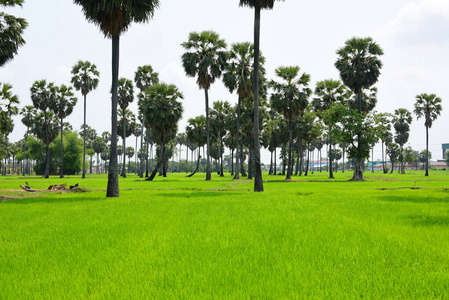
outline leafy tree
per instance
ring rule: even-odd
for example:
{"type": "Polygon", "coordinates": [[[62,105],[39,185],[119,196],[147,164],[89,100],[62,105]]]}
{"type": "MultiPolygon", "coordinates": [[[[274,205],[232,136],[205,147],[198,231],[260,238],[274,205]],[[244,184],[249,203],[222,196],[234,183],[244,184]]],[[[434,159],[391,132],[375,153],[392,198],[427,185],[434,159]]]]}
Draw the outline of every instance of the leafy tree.
{"type": "Polygon", "coordinates": [[[127,147],[124,152],[125,152],[125,153],[128,158],[128,171],[132,170],[131,169],[131,165],[130,163],[131,157],[133,157],[135,152],[133,147],[127,147]]]}
{"type": "Polygon", "coordinates": [[[423,165],[423,169],[425,168],[425,164],[432,158],[432,153],[427,151],[428,150],[421,150],[423,151],[419,152],[418,159],[423,165]]]}
{"type": "MultiPolygon", "coordinates": [[[[63,146],[64,150],[63,155],[63,164],[64,174],[68,175],[72,175],[79,174],[82,168],[82,145],[83,141],[76,132],[65,130],[63,140],[63,146]]],[[[56,154],[61,147],[61,140],[55,139],[51,144],[50,148],[52,153],[56,154]]],[[[56,171],[56,163],[53,163],[51,169],[56,171]]]]}
{"type": "Polygon", "coordinates": [[[400,168],[401,174],[405,174],[405,169],[404,158],[403,147],[408,140],[409,137],[410,125],[412,121],[412,115],[406,108],[395,109],[393,120],[393,125],[396,132],[395,141],[399,146],[400,150],[399,149],[399,154],[400,168]]]}
{"type": "Polygon", "coordinates": [[[263,192],[263,185],[261,168],[260,153],[259,126],[259,77],[260,41],[260,31],[261,13],[261,9],[273,9],[275,0],[239,0],[239,5],[254,8],[255,13],[254,26],[254,70],[253,83],[254,105],[254,140],[255,162],[255,175],[254,192],[263,192]]]}
{"type": "Polygon", "coordinates": [[[48,114],[47,110],[52,106],[52,104],[55,100],[57,90],[53,83],[47,83],[45,80],[35,81],[30,89],[31,94],[31,98],[34,107],[42,111],[43,117],[43,123],[34,125],[43,127],[39,128],[43,131],[38,133],[40,136],[45,135],[42,139],[47,148],[46,149],[46,166],[44,175],[45,179],[49,177],[50,165],[50,151],[49,147],[52,140],[57,137],[50,132],[54,127],[50,128],[49,121],[47,116],[48,114]]]}
{"type": "MultiPolygon", "coordinates": [[[[231,49],[229,52],[229,60],[223,75],[223,79],[224,85],[228,88],[231,93],[236,90],[238,95],[238,100],[236,112],[237,112],[236,124],[236,130],[232,131],[236,133],[236,149],[238,154],[240,151],[240,127],[241,105],[242,100],[251,96],[252,92],[254,47],[251,43],[246,42],[244,43],[240,43],[232,44],[231,49]]],[[[239,179],[239,159],[240,155],[236,155],[236,170],[234,179],[239,179]]]]}
{"type": "MultiPolygon", "coordinates": [[[[136,86],[140,89],[140,93],[138,94],[139,102],[138,104],[139,108],[139,119],[141,122],[141,148],[144,148],[145,122],[146,124],[145,117],[142,112],[141,105],[141,100],[144,96],[144,93],[148,87],[156,83],[159,83],[159,74],[153,70],[152,65],[146,65],[138,67],[135,73],[134,82],[135,80],[136,86]]],[[[144,162],[144,158],[148,157],[142,154],[140,162],[139,177],[143,178],[144,162]]],[[[148,148],[148,145],[145,147],[148,148]]]]}
{"type": "Polygon", "coordinates": [[[218,34],[212,31],[204,31],[200,33],[194,32],[190,32],[188,41],[181,44],[186,51],[182,56],[182,63],[187,76],[192,77],[197,77],[197,83],[200,89],[205,91],[206,120],[207,142],[207,159],[206,180],[211,180],[210,157],[210,148],[209,107],[209,97],[208,93],[210,86],[214,83],[216,79],[220,77],[226,66],[227,61],[226,42],[220,38],[218,34]]]}
{"type": "MultiPolygon", "coordinates": [[[[0,11],[0,35],[1,39],[0,48],[0,67],[4,66],[8,61],[12,60],[14,56],[18,53],[18,48],[24,45],[25,41],[22,36],[24,31],[28,25],[25,19],[16,17],[5,13],[0,11]]],[[[1,6],[16,6],[14,5],[22,6],[23,0],[1,0],[0,3],[1,6]]]]}
{"type": "Polygon", "coordinates": [[[37,137],[42,141],[45,146],[45,155],[44,164],[45,166],[43,174],[45,178],[49,178],[51,164],[50,149],[50,145],[56,138],[58,136],[60,123],[57,116],[51,112],[47,112],[41,111],[35,116],[34,121],[34,125],[31,131],[37,137]]]}
{"type": "Polygon", "coordinates": [[[154,178],[158,169],[162,166],[164,178],[166,176],[165,151],[168,143],[169,143],[175,138],[178,127],[178,122],[182,117],[183,110],[182,103],[177,99],[184,99],[182,94],[175,85],[170,85],[163,83],[159,83],[151,86],[146,90],[143,106],[143,112],[149,125],[152,140],[160,147],[161,154],[159,157],[157,165],[150,177],[146,180],[152,181],[154,178]]]}
{"type": "Polygon", "coordinates": [[[5,83],[0,83],[0,134],[8,134],[12,131],[14,126],[13,122],[11,118],[13,115],[17,115],[18,111],[18,107],[16,106],[19,102],[18,96],[12,93],[12,85],[5,83]]]}
{"type": "Polygon", "coordinates": [[[296,66],[291,67],[280,67],[275,70],[276,75],[282,79],[282,82],[271,81],[270,84],[274,91],[270,98],[272,108],[279,113],[282,114],[287,121],[289,134],[288,169],[286,179],[291,179],[293,164],[293,136],[294,122],[297,117],[303,114],[308,104],[308,99],[312,92],[308,85],[310,81],[310,75],[306,73],[299,75],[300,68],[296,66]]]}
{"type": "MultiPolygon", "coordinates": [[[[132,81],[124,78],[120,78],[118,82],[118,104],[121,111],[122,123],[122,129],[121,133],[117,133],[122,137],[123,145],[122,144],[123,149],[126,149],[126,137],[129,137],[132,133],[132,128],[129,133],[129,135],[126,129],[127,125],[127,116],[126,109],[128,108],[129,104],[133,102],[134,98],[134,90],[132,81]]],[[[121,176],[126,178],[126,170],[125,163],[123,163],[121,176]]],[[[126,154],[124,150],[123,157],[124,162],[126,154]]],[[[119,113],[120,115],[120,110],[119,113]]]]}
{"type": "Polygon", "coordinates": [[[416,164],[416,169],[417,167],[417,163],[419,159],[419,152],[415,150],[413,150],[411,146],[409,146],[404,149],[404,162],[405,162],[410,165],[416,164]]]}
{"type": "MultiPolygon", "coordinates": [[[[425,119],[426,135],[426,153],[428,153],[428,147],[429,137],[428,130],[432,127],[433,123],[436,119],[441,113],[442,109],[442,105],[441,104],[442,100],[434,94],[424,94],[416,95],[416,99],[414,112],[418,119],[422,117],[425,119]]],[[[426,169],[425,176],[429,176],[428,168],[428,162],[429,158],[427,158],[426,163],[426,169]]]]}
{"type": "Polygon", "coordinates": [[[220,166],[220,172],[219,170],[220,177],[224,177],[223,170],[223,138],[226,134],[228,115],[232,112],[229,102],[217,101],[213,103],[213,107],[211,113],[212,124],[212,128],[214,133],[214,136],[218,137],[219,142],[218,143],[218,154],[220,161],[221,159],[220,166]]]}
{"type": "MultiPolygon", "coordinates": [[[[358,113],[362,115],[362,95],[364,90],[368,89],[378,81],[382,64],[379,58],[383,54],[383,50],[370,38],[353,38],[345,42],[345,46],[337,50],[338,58],[335,65],[340,73],[341,80],[353,93],[357,95],[357,105],[358,113]]],[[[362,158],[365,156],[360,152],[357,156],[356,166],[352,180],[363,180],[363,165],[362,158]]],[[[363,145],[362,136],[364,132],[361,127],[357,133],[358,143],[357,151],[363,152],[366,147],[363,145]]]]}
{"type": "Polygon", "coordinates": [[[74,107],[77,102],[77,98],[73,95],[72,88],[64,85],[59,86],[61,87],[56,87],[56,93],[54,101],[51,104],[51,110],[57,115],[60,120],[61,135],[60,152],[60,178],[64,178],[63,171],[63,139],[64,125],[63,120],[73,112],[74,107]]]}
{"type": "MultiPolygon", "coordinates": [[[[203,116],[197,116],[199,117],[192,118],[188,120],[188,124],[186,128],[186,134],[190,149],[193,151],[194,149],[204,147],[207,141],[206,126],[206,118],[203,116]]],[[[198,151],[198,158],[196,167],[194,171],[186,177],[192,177],[198,170],[201,158],[200,151],[198,151]]]]}
{"type": "Polygon", "coordinates": [[[108,172],[108,178],[107,197],[119,197],[118,171],[117,154],[117,89],[119,65],[119,47],[120,35],[128,29],[132,22],[143,23],[149,21],[153,16],[155,10],[159,5],[159,0],[144,0],[136,1],[114,0],[107,1],[93,0],[74,0],[75,4],[81,5],[87,20],[99,26],[105,37],[112,38],[112,107],[111,120],[112,124],[111,128],[111,155],[108,172]]]}
{"type": "Polygon", "coordinates": [[[392,142],[389,142],[387,145],[386,153],[390,158],[391,166],[392,168],[390,173],[393,173],[394,169],[394,165],[398,159],[399,157],[400,151],[399,147],[396,143],[392,142]]]}
{"type": "MultiPolygon", "coordinates": [[[[80,91],[83,96],[84,100],[84,120],[83,124],[86,125],[86,102],[87,94],[97,88],[99,82],[99,78],[100,74],[97,69],[95,64],[93,64],[88,61],[83,61],[79,60],[73,67],[71,72],[72,74],[71,82],[76,90],[80,91]]],[[[84,179],[86,174],[85,167],[86,145],[86,140],[84,135],[83,142],[83,167],[82,178],[84,179]]]]}
{"type": "MultiPolygon", "coordinates": [[[[25,135],[24,148],[23,152],[26,153],[27,151],[27,141],[30,130],[33,127],[35,115],[37,114],[37,110],[32,106],[28,105],[28,106],[23,107],[20,112],[21,116],[22,114],[22,120],[21,118],[22,123],[27,127],[25,135]]],[[[28,159],[27,158],[23,176],[24,174],[30,174],[29,167],[28,163],[29,163],[28,159]]]]}
{"type": "Polygon", "coordinates": [[[101,137],[99,137],[97,136],[92,142],[92,148],[97,155],[97,174],[100,174],[99,165],[99,160],[100,162],[99,155],[99,154],[104,152],[106,148],[106,144],[105,140],[101,137]]]}
{"type": "MultiPolygon", "coordinates": [[[[332,109],[332,112],[336,112],[331,114],[331,107],[336,103],[343,103],[347,100],[348,96],[348,92],[340,81],[330,79],[321,81],[316,83],[315,93],[316,97],[312,100],[312,105],[315,111],[318,115],[323,121],[326,126],[328,131],[329,141],[329,151],[332,151],[332,146],[333,142],[331,137],[331,133],[333,125],[337,123],[339,116],[338,111],[332,109]]],[[[329,178],[334,179],[333,173],[332,160],[330,160],[329,173],[329,178]]]]}

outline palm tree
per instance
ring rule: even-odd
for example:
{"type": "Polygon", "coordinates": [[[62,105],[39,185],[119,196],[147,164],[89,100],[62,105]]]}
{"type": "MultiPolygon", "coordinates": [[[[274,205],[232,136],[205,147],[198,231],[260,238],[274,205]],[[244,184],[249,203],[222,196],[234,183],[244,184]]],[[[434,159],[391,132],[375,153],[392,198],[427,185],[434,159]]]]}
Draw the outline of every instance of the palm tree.
{"type": "Polygon", "coordinates": [[[410,125],[412,121],[412,117],[411,112],[404,108],[400,108],[395,110],[393,120],[393,125],[396,132],[395,141],[399,146],[399,154],[400,168],[401,174],[405,174],[405,167],[404,160],[403,145],[407,142],[409,137],[410,125]]]}
{"type": "MultiPolygon", "coordinates": [[[[83,61],[79,60],[77,64],[74,65],[71,72],[73,76],[72,77],[71,82],[75,88],[75,89],[80,91],[83,96],[84,100],[84,125],[86,125],[86,102],[87,94],[91,91],[97,88],[99,81],[99,77],[100,73],[97,71],[96,66],[88,61],[83,61]]],[[[86,151],[86,141],[84,136],[83,143],[83,167],[82,178],[84,179],[86,175],[85,161],[86,151]]]]}
{"type": "Polygon", "coordinates": [[[162,153],[158,157],[158,162],[151,175],[147,180],[152,181],[158,170],[161,166],[165,177],[166,175],[166,165],[165,167],[166,149],[167,145],[175,138],[178,127],[177,123],[182,117],[183,110],[182,103],[177,99],[184,99],[182,94],[175,85],[170,85],[163,83],[159,83],[151,86],[146,90],[142,106],[143,106],[143,112],[149,125],[152,140],[157,143],[162,153]]]}
{"type": "MultiPolygon", "coordinates": [[[[240,127],[241,105],[242,100],[251,96],[252,90],[252,83],[254,51],[254,46],[250,42],[240,43],[232,44],[229,54],[229,60],[225,71],[223,75],[223,79],[224,85],[228,88],[231,93],[236,89],[238,96],[236,128],[236,150],[238,154],[240,151],[240,127]]],[[[239,179],[239,155],[236,155],[236,170],[234,179],[239,179]]]]}
{"type": "MultiPolygon", "coordinates": [[[[16,17],[5,13],[0,11],[0,18],[1,22],[0,27],[0,34],[1,38],[0,49],[0,67],[4,66],[7,62],[13,59],[14,55],[16,55],[19,47],[24,45],[25,41],[22,36],[23,32],[26,28],[28,24],[25,19],[16,17]]],[[[23,0],[3,0],[0,4],[2,6],[13,6],[17,5],[22,6],[23,0]]]]}
{"type": "Polygon", "coordinates": [[[130,162],[132,155],[133,157],[135,152],[133,147],[127,147],[124,152],[125,152],[125,153],[128,158],[128,171],[132,170],[131,169],[131,167],[130,162]]]}
{"type": "Polygon", "coordinates": [[[189,40],[181,44],[187,52],[182,55],[182,63],[187,76],[192,77],[197,77],[197,83],[200,89],[204,89],[205,93],[206,119],[207,143],[207,159],[206,180],[211,180],[210,155],[209,109],[209,100],[208,91],[217,78],[219,78],[226,66],[227,60],[227,54],[225,50],[227,46],[225,41],[220,38],[218,34],[212,31],[204,31],[200,33],[194,32],[189,33],[189,40]]]}
{"type": "Polygon", "coordinates": [[[293,163],[293,134],[294,120],[299,116],[303,114],[308,104],[308,99],[312,92],[308,85],[310,81],[310,75],[306,73],[299,75],[300,68],[297,66],[293,66],[289,67],[280,67],[275,70],[276,75],[282,79],[282,82],[271,81],[270,85],[271,85],[274,91],[270,99],[272,108],[276,111],[284,116],[288,123],[289,139],[288,169],[286,179],[291,179],[293,163]]]}
{"type": "Polygon", "coordinates": [[[97,155],[97,174],[100,174],[99,169],[99,163],[100,159],[99,154],[104,152],[106,148],[106,141],[101,137],[97,136],[92,142],[92,148],[97,155]]]}
{"type": "Polygon", "coordinates": [[[159,0],[144,0],[136,1],[114,0],[105,1],[95,0],[74,0],[74,3],[82,6],[87,20],[99,26],[105,36],[112,39],[112,90],[111,137],[111,152],[109,165],[108,178],[107,197],[119,197],[118,171],[117,154],[117,89],[119,65],[119,51],[120,35],[128,29],[132,22],[143,23],[149,21],[153,16],[155,10],[159,5],[159,0]]]}
{"type": "Polygon", "coordinates": [[[428,171],[428,164],[429,158],[428,153],[429,155],[428,147],[429,137],[428,130],[432,127],[433,123],[441,113],[442,109],[442,104],[441,106],[442,99],[438,97],[434,94],[430,94],[422,93],[424,94],[417,95],[416,99],[414,112],[418,119],[423,116],[425,120],[426,134],[426,169],[425,176],[429,176],[428,171]]]}
{"type": "Polygon", "coordinates": [[[55,100],[51,104],[51,110],[57,115],[60,120],[61,139],[60,152],[60,178],[64,178],[63,171],[63,133],[64,125],[63,120],[73,112],[74,107],[77,103],[77,99],[72,92],[72,88],[65,85],[61,85],[60,87],[56,87],[56,95],[55,100]]]}
{"type": "MultiPolygon", "coordinates": [[[[322,119],[325,125],[327,126],[329,134],[329,150],[331,153],[333,143],[330,132],[332,131],[332,126],[337,122],[338,115],[334,113],[330,114],[322,114],[326,111],[329,112],[333,104],[338,103],[343,103],[347,98],[348,94],[343,84],[339,81],[330,79],[317,82],[315,90],[315,95],[318,96],[314,98],[312,102],[313,107],[316,112],[319,112],[318,116],[322,119]],[[326,119],[325,115],[330,116],[326,119]]],[[[329,161],[329,178],[334,180],[332,163],[333,161],[331,158],[329,161]]]]}
{"type": "Polygon", "coordinates": [[[263,185],[261,169],[260,154],[259,125],[259,69],[260,47],[260,33],[261,9],[273,9],[275,0],[240,0],[238,5],[254,8],[255,13],[254,30],[254,65],[253,88],[253,92],[255,101],[254,106],[254,140],[255,162],[255,178],[254,191],[259,192],[263,192],[263,185]]]}
{"type": "MultiPolygon", "coordinates": [[[[138,67],[135,73],[134,82],[135,80],[136,86],[140,89],[140,93],[138,94],[139,104],[138,102],[139,110],[139,119],[142,125],[141,128],[141,149],[144,148],[145,124],[145,118],[141,111],[141,100],[144,96],[144,93],[147,88],[152,85],[159,82],[159,74],[153,70],[152,65],[146,65],[138,67]]],[[[142,159],[141,160],[139,171],[139,177],[143,178],[144,164],[144,160],[142,159]]],[[[141,155],[143,159],[147,156],[141,155]]]]}
{"type": "Polygon", "coordinates": [[[198,157],[196,167],[194,171],[186,177],[192,177],[198,170],[200,162],[201,157],[200,153],[199,148],[204,147],[207,141],[206,126],[206,118],[202,115],[197,117],[189,119],[188,124],[186,128],[186,132],[188,143],[190,147],[189,148],[193,151],[198,147],[198,157]]]}
{"type": "MultiPolygon", "coordinates": [[[[126,111],[130,103],[132,103],[134,99],[134,89],[132,81],[124,78],[120,78],[118,82],[118,103],[120,110],[121,108],[122,113],[126,111]]],[[[126,139],[130,134],[128,136],[126,129],[126,114],[122,114],[122,127],[123,133],[122,137],[123,143],[122,148],[126,150],[126,139]]],[[[122,166],[122,171],[121,176],[126,178],[126,168],[124,163],[122,166]]],[[[125,151],[123,151],[123,161],[125,161],[126,155],[125,151]]]]}
{"type": "Polygon", "coordinates": [[[224,101],[217,101],[213,103],[213,108],[211,112],[211,116],[213,120],[212,124],[213,130],[219,139],[219,143],[218,152],[220,160],[220,177],[224,177],[223,170],[223,138],[226,134],[226,123],[228,116],[231,112],[231,107],[229,102],[224,101]]]}
{"type": "MultiPolygon", "coordinates": [[[[22,120],[21,118],[22,123],[26,126],[25,140],[24,145],[24,150],[23,148],[24,154],[25,154],[27,150],[27,143],[28,137],[30,130],[34,123],[33,123],[36,113],[37,115],[37,110],[32,106],[28,105],[28,106],[23,107],[20,113],[22,116],[22,120]]],[[[31,174],[29,172],[29,164],[28,166],[29,161],[27,157],[26,161],[26,165],[24,169],[23,175],[27,174],[31,174]]]]}
{"type": "MultiPolygon", "coordinates": [[[[357,95],[357,103],[358,113],[362,115],[362,94],[365,89],[368,89],[378,81],[382,64],[379,58],[383,54],[383,50],[370,38],[356,38],[354,37],[346,42],[344,47],[337,50],[337,55],[339,56],[334,66],[339,70],[341,79],[348,88],[357,95]]],[[[361,138],[362,132],[357,133],[358,138],[357,159],[356,166],[352,180],[363,180],[363,157],[361,157],[361,138]]]]}
{"type": "Polygon", "coordinates": [[[18,96],[12,93],[12,85],[5,83],[0,83],[0,134],[4,134],[12,132],[14,125],[11,118],[14,115],[18,114],[18,109],[16,105],[19,104],[18,96]]]}
{"type": "Polygon", "coordinates": [[[49,128],[47,120],[47,111],[52,105],[55,100],[56,94],[56,88],[52,82],[48,84],[44,79],[39,81],[35,81],[30,89],[31,94],[31,98],[34,107],[41,110],[43,114],[44,119],[43,128],[42,128],[44,132],[42,133],[44,137],[43,140],[46,147],[46,165],[44,174],[44,178],[49,178],[50,164],[50,157],[49,146],[52,140],[50,136],[49,128]]]}

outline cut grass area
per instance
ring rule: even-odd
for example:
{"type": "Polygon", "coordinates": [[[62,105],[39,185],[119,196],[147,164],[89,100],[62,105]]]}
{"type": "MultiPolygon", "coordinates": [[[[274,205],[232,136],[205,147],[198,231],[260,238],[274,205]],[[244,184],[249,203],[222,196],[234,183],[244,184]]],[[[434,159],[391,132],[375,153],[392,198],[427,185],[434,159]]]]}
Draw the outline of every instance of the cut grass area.
{"type": "MultiPolygon", "coordinates": [[[[232,181],[230,176],[204,181],[204,173],[186,179],[183,174],[169,174],[167,178],[156,177],[154,182],[137,181],[136,175],[120,180],[121,198],[105,198],[106,176],[91,176],[83,181],[78,177],[45,179],[12,177],[0,178],[0,189],[10,190],[27,180],[32,188],[42,189],[51,184],[79,184],[94,191],[89,193],[52,194],[46,191],[45,196],[10,200],[0,203],[0,299],[53,299],[116,298],[123,299],[156,298],[162,299],[219,298],[250,299],[333,298],[431,298],[444,299],[449,297],[449,174],[434,172],[428,179],[420,173],[402,175],[365,172],[367,182],[347,182],[351,173],[336,173],[336,180],[327,180],[327,174],[315,172],[307,177],[294,177],[294,182],[282,182],[283,176],[265,176],[265,193],[252,193],[253,182],[248,180],[232,181]]],[[[0,196],[19,193],[27,197],[26,192],[0,191],[0,196]]]]}

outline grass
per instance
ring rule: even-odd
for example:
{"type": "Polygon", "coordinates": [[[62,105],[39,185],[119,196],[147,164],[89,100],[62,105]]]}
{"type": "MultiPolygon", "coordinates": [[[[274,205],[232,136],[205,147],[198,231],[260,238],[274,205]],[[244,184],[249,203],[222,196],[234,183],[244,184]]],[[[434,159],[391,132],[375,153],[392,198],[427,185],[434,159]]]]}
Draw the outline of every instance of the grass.
{"type": "Polygon", "coordinates": [[[282,176],[265,176],[265,193],[252,193],[252,182],[247,180],[232,181],[230,176],[206,182],[202,173],[188,179],[182,174],[169,174],[167,178],[156,177],[154,182],[137,181],[136,175],[120,180],[121,198],[105,198],[106,175],[93,175],[82,181],[79,177],[42,179],[38,178],[0,177],[0,219],[0,299],[133,299],[148,298],[169,299],[214,298],[223,299],[362,298],[449,299],[449,172],[433,172],[427,178],[420,172],[403,175],[366,172],[366,182],[347,182],[351,174],[336,173],[336,180],[328,180],[325,173],[316,172],[307,177],[293,177],[299,181],[285,182],[282,176]],[[93,191],[88,193],[58,193],[45,192],[39,197],[23,191],[15,191],[26,179],[32,188],[43,189],[52,184],[78,184],[93,191]]]}

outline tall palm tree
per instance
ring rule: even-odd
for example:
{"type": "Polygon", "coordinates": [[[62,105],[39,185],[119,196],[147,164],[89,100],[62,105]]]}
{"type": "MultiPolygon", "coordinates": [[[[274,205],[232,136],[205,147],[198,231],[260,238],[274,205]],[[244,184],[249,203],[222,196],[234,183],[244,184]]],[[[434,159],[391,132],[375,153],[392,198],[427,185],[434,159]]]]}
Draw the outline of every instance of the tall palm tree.
{"type": "Polygon", "coordinates": [[[43,139],[46,146],[46,165],[44,174],[44,178],[49,178],[50,164],[50,157],[49,146],[51,141],[49,128],[48,124],[47,111],[52,105],[55,100],[56,96],[56,88],[53,83],[47,83],[44,79],[39,81],[35,81],[30,89],[31,94],[31,98],[34,107],[42,111],[44,119],[43,126],[43,139]]]}
{"type": "MultiPolygon", "coordinates": [[[[155,72],[151,65],[145,65],[143,66],[139,66],[135,74],[134,80],[136,85],[140,90],[140,93],[138,94],[139,104],[138,102],[139,110],[139,119],[141,122],[141,144],[140,149],[144,148],[145,124],[145,118],[141,112],[140,103],[144,93],[147,88],[152,85],[159,82],[159,73],[155,72]]],[[[145,160],[141,159],[139,171],[139,177],[143,178],[144,165],[144,161],[145,160]]],[[[145,156],[143,155],[140,157],[145,158],[145,156]]]]}
{"type": "Polygon", "coordinates": [[[282,82],[271,81],[270,84],[274,91],[270,99],[272,108],[276,111],[284,116],[288,123],[289,139],[288,167],[286,179],[291,179],[293,163],[293,134],[294,122],[297,117],[303,114],[308,104],[308,100],[312,92],[308,85],[310,81],[310,75],[306,73],[300,74],[300,68],[297,66],[292,66],[288,67],[280,67],[275,70],[276,75],[282,79],[282,82]]]}
{"type": "Polygon", "coordinates": [[[400,170],[401,174],[405,174],[405,170],[404,155],[403,147],[408,140],[409,136],[410,129],[410,125],[412,121],[412,117],[411,112],[404,108],[399,108],[394,111],[393,124],[396,132],[395,141],[399,146],[399,154],[400,170]]]}
{"type": "MultiPolygon", "coordinates": [[[[84,100],[84,125],[86,125],[86,102],[87,94],[97,88],[99,81],[99,77],[100,73],[98,72],[95,64],[92,64],[88,61],[83,61],[79,60],[73,67],[71,72],[73,76],[72,77],[71,82],[75,88],[75,89],[80,91],[83,96],[84,100]]],[[[85,162],[86,150],[86,140],[84,135],[83,142],[83,167],[82,178],[85,178],[86,174],[85,162]]]]}
{"type": "Polygon", "coordinates": [[[231,113],[231,107],[228,101],[217,101],[213,103],[213,108],[211,112],[211,117],[213,121],[212,123],[214,128],[213,127],[215,133],[219,140],[219,145],[218,149],[220,161],[220,177],[224,177],[223,170],[223,138],[226,134],[227,122],[229,114],[231,113]]]}
{"type": "MultiPolygon", "coordinates": [[[[362,115],[362,94],[365,89],[368,89],[378,81],[382,64],[379,58],[384,53],[380,46],[375,43],[372,38],[355,38],[355,37],[346,41],[345,46],[337,50],[338,59],[335,63],[335,67],[339,70],[341,79],[346,86],[357,95],[357,103],[358,113],[362,115]]],[[[361,157],[361,139],[362,131],[357,134],[358,137],[357,160],[352,180],[363,180],[363,157],[361,157]]]]}
{"type": "MultiPolygon", "coordinates": [[[[122,112],[126,111],[130,103],[132,103],[134,99],[134,89],[132,81],[124,78],[120,78],[118,82],[118,105],[122,112]]],[[[123,133],[122,137],[123,143],[122,148],[126,150],[126,137],[130,135],[126,135],[126,121],[125,114],[122,114],[122,127],[123,133]]],[[[121,176],[126,178],[126,168],[123,162],[121,176]]],[[[125,161],[126,157],[126,151],[123,151],[123,161],[125,161]]]]}
{"type": "Polygon", "coordinates": [[[61,85],[60,87],[56,87],[56,91],[55,100],[51,104],[51,110],[57,115],[60,120],[61,139],[60,152],[60,178],[64,178],[63,171],[63,135],[64,125],[63,120],[73,112],[74,107],[77,103],[77,99],[72,92],[72,88],[65,85],[61,85]]]}
{"type": "Polygon", "coordinates": [[[429,137],[428,130],[432,127],[433,123],[441,113],[442,109],[442,104],[441,106],[442,99],[436,96],[436,94],[430,94],[422,93],[424,94],[417,95],[416,99],[414,112],[418,119],[422,117],[426,120],[424,124],[426,128],[426,169],[425,176],[429,176],[428,168],[429,154],[428,147],[429,137]]]}
{"type": "Polygon", "coordinates": [[[255,178],[254,191],[259,192],[263,192],[263,185],[261,169],[260,155],[259,122],[259,69],[260,47],[260,31],[261,13],[261,9],[273,9],[275,0],[239,0],[239,5],[254,8],[255,13],[254,30],[254,65],[253,88],[253,92],[255,100],[254,107],[254,140],[255,162],[255,178]]]}
{"type": "MultiPolygon", "coordinates": [[[[14,55],[16,55],[19,47],[24,45],[25,41],[22,36],[22,35],[28,24],[25,19],[16,17],[5,13],[0,11],[0,34],[1,38],[0,49],[0,67],[4,66],[7,62],[13,59],[14,55]]],[[[23,0],[6,0],[0,1],[0,6],[13,6],[17,5],[22,6],[23,0]]]]}
{"type": "Polygon", "coordinates": [[[128,29],[132,22],[144,23],[150,20],[153,16],[155,10],[159,5],[159,0],[144,0],[136,1],[114,0],[105,1],[101,0],[74,0],[74,3],[81,5],[87,20],[99,26],[105,36],[112,39],[112,90],[111,135],[111,152],[109,165],[108,178],[107,197],[119,197],[118,171],[117,152],[117,89],[119,65],[119,53],[120,35],[128,29]]]}
{"type": "MultiPolygon", "coordinates": [[[[313,99],[312,104],[313,107],[316,112],[321,112],[318,115],[323,121],[328,128],[329,134],[329,152],[331,152],[333,143],[330,132],[331,132],[333,126],[336,122],[337,115],[333,114],[329,118],[325,118],[322,112],[329,111],[334,103],[343,103],[347,99],[348,95],[347,91],[344,86],[341,82],[336,80],[329,79],[321,81],[316,83],[315,93],[316,97],[313,99]]],[[[334,179],[333,173],[332,158],[329,161],[329,178],[334,179]]]]}
{"type": "MultiPolygon", "coordinates": [[[[225,71],[223,75],[223,80],[224,84],[232,94],[236,89],[238,95],[236,128],[236,150],[238,154],[240,151],[240,127],[241,105],[242,100],[251,96],[252,92],[252,81],[254,57],[254,46],[248,42],[232,44],[231,49],[229,52],[229,60],[225,71]]],[[[239,179],[239,163],[240,155],[236,155],[236,171],[233,179],[239,179]]]]}
{"type": "Polygon", "coordinates": [[[206,118],[202,115],[194,118],[190,118],[186,127],[186,132],[188,143],[190,147],[189,148],[193,151],[198,147],[198,157],[196,167],[194,171],[186,177],[192,177],[198,170],[201,157],[199,149],[205,145],[207,141],[206,126],[206,118]]]}
{"type": "Polygon", "coordinates": [[[152,181],[158,170],[161,166],[165,177],[166,165],[165,167],[166,149],[167,145],[175,138],[178,127],[178,122],[182,117],[183,110],[182,103],[177,99],[183,99],[183,96],[176,86],[163,83],[159,83],[151,86],[145,91],[145,98],[143,102],[143,112],[149,125],[152,140],[157,143],[161,151],[161,155],[158,156],[158,162],[151,175],[147,180],[152,181]]]}
{"type": "MultiPolygon", "coordinates": [[[[23,150],[25,154],[27,150],[27,145],[28,137],[30,130],[30,129],[33,125],[33,121],[37,112],[37,110],[32,106],[28,105],[28,106],[23,107],[20,112],[21,116],[22,114],[22,120],[21,118],[22,123],[26,126],[26,129],[24,146],[23,150]]],[[[27,174],[31,174],[27,171],[29,171],[29,161],[27,157],[26,159],[26,164],[24,170],[23,175],[27,174]]]]}
{"type": "Polygon", "coordinates": [[[211,180],[210,155],[209,109],[209,100],[208,91],[216,79],[220,77],[227,64],[227,53],[225,50],[227,46],[225,41],[220,38],[218,34],[212,31],[204,31],[200,33],[194,32],[190,32],[188,41],[181,44],[187,52],[182,55],[182,63],[187,76],[192,77],[197,77],[197,83],[200,89],[205,91],[206,120],[207,142],[207,157],[206,180],[211,180]]]}

